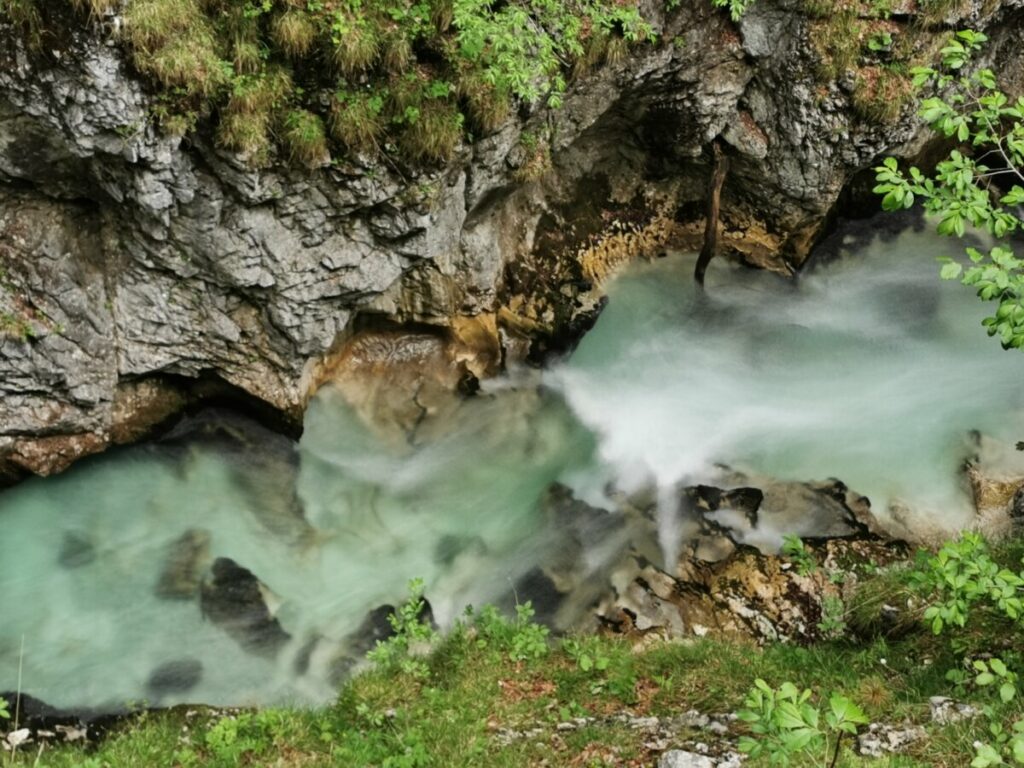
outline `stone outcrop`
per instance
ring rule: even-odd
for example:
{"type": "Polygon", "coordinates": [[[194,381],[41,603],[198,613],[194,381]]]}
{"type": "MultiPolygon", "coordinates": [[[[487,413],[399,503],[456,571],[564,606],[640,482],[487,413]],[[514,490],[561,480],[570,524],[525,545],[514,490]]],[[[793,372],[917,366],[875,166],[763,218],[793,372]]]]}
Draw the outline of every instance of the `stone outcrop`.
{"type": "MultiPolygon", "coordinates": [[[[0,481],[59,471],[83,456],[138,438],[188,404],[221,393],[261,402],[296,426],[310,392],[368,318],[429,329],[429,335],[465,345],[468,370],[566,348],[600,311],[600,283],[620,263],[648,251],[686,244],[699,229],[709,143],[720,136],[732,157],[722,200],[723,244],[753,264],[788,274],[799,267],[827,223],[847,182],[884,152],[917,152],[919,129],[912,120],[882,125],[853,111],[851,74],[823,80],[810,16],[793,0],[758,0],[738,25],[707,3],[685,3],[667,17],[661,3],[642,3],[660,39],[571,86],[562,109],[549,113],[524,107],[493,133],[465,146],[446,168],[418,171],[344,161],[315,172],[291,168],[282,159],[257,172],[214,146],[203,126],[186,140],[159,134],[152,118],[153,94],[128,65],[115,35],[119,17],[76,21],[45,50],[29,53],[16,29],[0,18],[0,481]],[[525,173],[532,161],[520,138],[527,131],[547,143],[551,170],[542,174],[525,173]],[[486,333],[463,334],[468,318],[485,318],[486,333]]],[[[1020,0],[998,4],[966,3],[958,20],[992,32],[990,52],[1019,80],[1020,0]]]]}

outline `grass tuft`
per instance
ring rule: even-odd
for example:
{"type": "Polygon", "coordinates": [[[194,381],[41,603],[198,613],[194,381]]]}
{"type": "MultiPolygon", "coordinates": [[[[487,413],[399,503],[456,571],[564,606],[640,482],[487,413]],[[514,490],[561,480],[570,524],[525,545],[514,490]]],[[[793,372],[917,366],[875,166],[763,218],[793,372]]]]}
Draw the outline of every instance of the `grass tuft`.
{"type": "Polygon", "coordinates": [[[364,15],[338,12],[335,16],[332,28],[332,39],[334,47],[332,59],[335,65],[343,75],[354,75],[370,67],[377,59],[380,49],[379,31],[364,15]]]}
{"type": "Polygon", "coordinates": [[[327,144],[327,135],[321,118],[308,110],[296,109],[287,113],[284,119],[281,138],[291,160],[311,169],[321,167],[330,162],[330,155],[327,144]]]}
{"type": "Polygon", "coordinates": [[[855,110],[862,118],[887,125],[893,125],[900,119],[906,106],[912,100],[913,88],[909,78],[886,67],[864,67],[859,71],[852,97],[852,104],[855,110]]]}
{"type": "Polygon", "coordinates": [[[118,6],[118,0],[70,0],[77,11],[87,13],[93,17],[102,17],[112,12],[118,6]]]}
{"type": "Polygon", "coordinates": [[[379,96],[369,93],[356,94],[340,91],[331,107],[330,126],[332,136],[351,150],[363,153],[369,153],[377,150],[385,127],[382,115],[383,101],[379,96]]]}
{"type": "Polygon", "coordinates": [[[154,77],[166,87],[183,89],[186,93],[209,96],[228,82],[228,73],[216,50],[216,39],[207,18],[195,0],[134,0],[126,8],[124,18],[124,33],[135,54],[135,61],[140,70],[154,77]]]}
{"type": "Polygon", "coordinates": [[[289,10],[275,17],[271,26],[273,40],[287,56],[294,59],[304,57],[311,51],[316,40],[316,28],[308,15],[302,12],[294,10],[289,10]]]}
{"type": "Polygon", "coordinates": [[[464,98],[470,123],[476,133],[486,135],[492,133],[506,121],[511,111],[511,99],[508,93],[500,90],[478,74],[464,76],[459,85],[459,93],[464,98]]]}
{"type": "Polygon", "coordinates": [[[410,122],[400,136],[399,142],[405,156],[415,162],[445,162],[451,159],[462,137],[464,117],[454,104],[443,101],[432,101],[424,104],[415,120],[410,122]]]}
{"type": "Polygon", "coordinates": [[[382,47],[382,64],[387,72],[394,75],[404,74],[409,68],[414,58],[412,44],[408,37],[398,30],[392,30],[384,37],[382,47]]]}
{"type": "Polygon", "coordinates": [[[15,26],[21,28],[30,47],[35,49],[41,44],[42,26],[42,20],[35,0],[0,0],[0,19],[7,18],[15,26]]]}

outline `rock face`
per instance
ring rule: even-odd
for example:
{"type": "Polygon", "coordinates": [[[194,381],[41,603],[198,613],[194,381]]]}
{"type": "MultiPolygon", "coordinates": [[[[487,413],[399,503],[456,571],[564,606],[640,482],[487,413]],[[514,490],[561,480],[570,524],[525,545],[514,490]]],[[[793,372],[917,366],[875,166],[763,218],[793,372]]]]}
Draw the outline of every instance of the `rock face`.
{"type": "MultiPolygon", "coordinates": [[[[823,82],[809,16],[790,0],[758,0],[738,26],[705,3],[685,3],[666,18],[661,3],[643,3],[660,41],[572,86],[562,109],[549,114],[525,108],[494,133],[466,146],[448,167],[420,172],[342,163],[313,173],[290,168],[282,161],[256,172],[212,145],[203,129],[186,141],[161,135],[151,121],[153,96],[128,67],[114,33],[117,16],[85,25],[72,19],[56,50],[29,53],[16,30],[0,17],[0,480],[59,471],[80,457],[137,437],[191,401],[218,390],[246,394],[298,423],[306,400],[330,358],[368,317],[424,325],[448,339],[458,336],[462,319],[490,316],[496,320],[479,353],[490,361],[498,337],[505,356],[562,349],[595,318],[603,276],[640,252],[686,242],[698,230],[709,143],[718,136],[729,146],[733,168],[723,194],[724,243],[751,263],[788,273],[800,266],[850,179],[884,152],[914,152],[914,121],[883,126],[852,111],[851,74],[823,82]],[[552,171],[539,180],[522,183],[523,131],[549,137],[552,171]]],[[[993,33],[990,53],[1019,75],[1019,0],[967,6],[964,19],[993,33]]]]}

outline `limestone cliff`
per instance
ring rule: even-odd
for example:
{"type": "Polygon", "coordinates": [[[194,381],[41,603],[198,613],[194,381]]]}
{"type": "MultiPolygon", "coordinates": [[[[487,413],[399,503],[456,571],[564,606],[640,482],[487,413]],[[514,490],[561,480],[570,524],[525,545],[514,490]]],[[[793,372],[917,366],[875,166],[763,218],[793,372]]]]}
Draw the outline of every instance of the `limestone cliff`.
{"type": "MultiPolygon", "coordinates": [[[[688,245],[699,232],[709,141],[723,139],[733,160],[723,196],[724,244],[751,264],[789,273],[799,268],[856,175],[885,153],[916,154],[922,143],[909,98],[897,105],[872,79],[871,63],[828,74],[825,21],[794,0],[758,0],[739,24],[700,0],[667,13],[661,4],[641,4],[659,39],[574,83],[557,111],[523,107],[494,132],[462,146],[451,164],[431,170],[345,159],[315,171],[291,167],[283,158],[258,171],[216,146],[202,127],[184,139],[164,136],[153,122],[153,89],[133,71],[118,38],[118,13],[75,26],[37,50],[29,50],[16,27],[0,16],[0,479],[60,470],[80,456],[134,439],[190,402],[216,396],[245,397],[297,425],[308,395],[357,330],[404,324],[482,351],[481,369],[494,369],[493,353],[521,356],[560,348],[599,308],[600,282],[616,265],[642,251],[688,245]],[[477,317],[467,343],[465,317],[477,317]]],[[[1021,0],[964,5],[925,29],[917,46],[925,50],[959,24],[985,28],[993,39],[986,52],[1014,90],[1021,82],[1021,0]]],[[[911,2],[878,28],[921,26],[911,2]]]]}

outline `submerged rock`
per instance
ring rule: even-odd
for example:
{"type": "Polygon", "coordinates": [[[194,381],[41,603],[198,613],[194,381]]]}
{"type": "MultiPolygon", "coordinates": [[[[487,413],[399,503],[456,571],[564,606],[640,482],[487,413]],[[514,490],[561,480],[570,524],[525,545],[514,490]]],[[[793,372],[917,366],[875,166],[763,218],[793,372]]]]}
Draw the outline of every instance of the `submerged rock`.
{"type": "Polygon", "coordinates": [[[185,421],[162,440],[161,444],[170,448],[182,447],[185,452],[184,471],[189,470],[189,461],[195,457],[196,451],[213,450],[219,458],[228,464],[233,482],[243,502],[242,506],[265,532],[287,545],[305,550],[318,544],[322,536],[307,520],[303,503],[298,494],[299,456],[296,444],[289,438],[265,428],[251,419],[220,409],[209,409],[185,421]]]}
{"type": "Polygon", "coordinates": [[[270,611],[267,601],[270,591],[253,573],[229,558],[220,557],[215,560],[212,567],[212,579],[202,583],[200,590],[200,606],[203,616],[226,631],[245,650],[256,655],[271,658],[276,656],[291,638],[270,611]]]}
{"type": "Polygon", "coordinates": [[[203,670],[203,664],[198,659],[186,658],[163,663],[152,671],[146,683],[146,689],[150,694],[158,699],[167,695],[184,693],[194,688],[201,681],[203,670]]]}
{"type": "Polygon", "coordinates": [[[155,594],[163,599],[190,599],[197,596],[203,573],[210,559],[210,546],[211,536],[208,530],[192,528],[188,530],[180,537],[168,546],[164,564],[156,585],[155,594]]]}
{"type": "Polygon", "coordinates": [[[96,559],[95,547],[92,541],[84,534],[73,531],[66,531],[63,536],[58,561],[61,567],[72,569],[81,567],[91,563],[96,559]]]}

